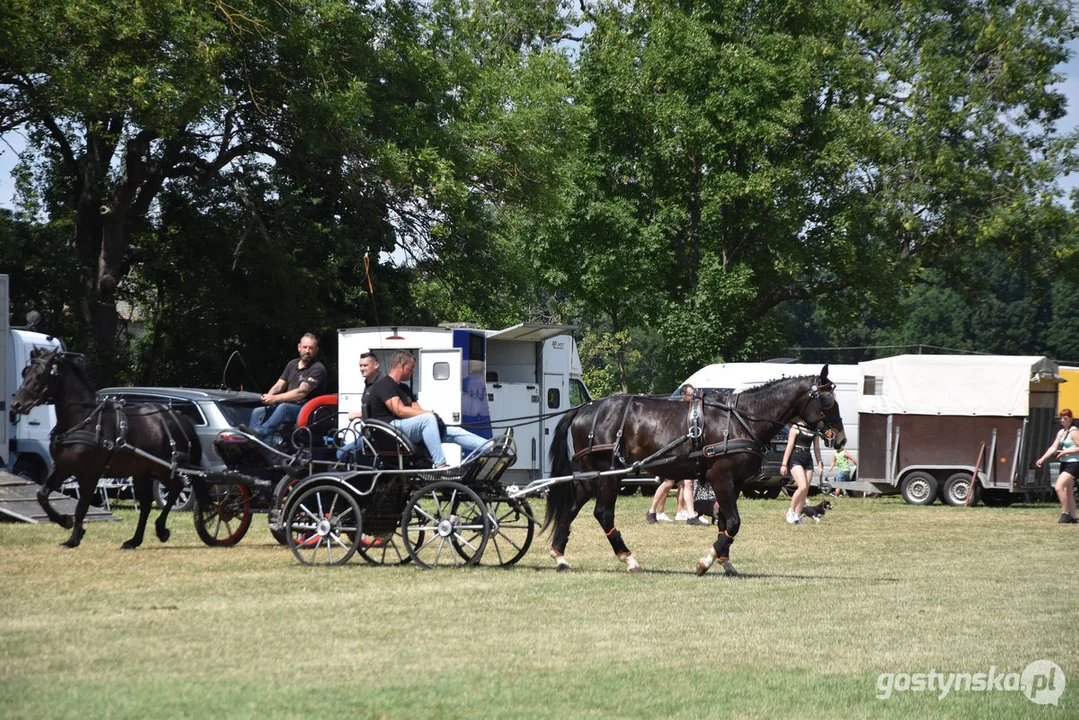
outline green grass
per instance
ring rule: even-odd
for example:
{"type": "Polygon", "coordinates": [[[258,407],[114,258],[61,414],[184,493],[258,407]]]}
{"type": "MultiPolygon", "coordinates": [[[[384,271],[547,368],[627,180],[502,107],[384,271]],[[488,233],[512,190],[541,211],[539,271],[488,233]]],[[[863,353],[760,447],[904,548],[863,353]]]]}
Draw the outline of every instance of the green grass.
{"type": "Polygon", "coordinates": [[[210,549],[197,539],[187,513],[172,517],[173,539],[162,545],[152,536],[134,553],[118,550],[135,524],[128,509],[122,523],[90,523],[83,545],[74,551],[56,547],[69,533],[57,527],[0,523],[0,693],[5,717],[384,717],[390,718],[677,717],[1075,717],[1079,711],[1079,655],[1077,638],[1079,527],[1056,525],[1058,511],[1049,505],[996,508],[910,507],[895,499],[841,500],[821,525],[787,526],[782,501],[742,501],[743,527],[731,555],[742,577],[694,576],[695,562],[715,536],[709,528],[644,524],[645,498],[620,498],[619,528],[649,573],[628,577],[612,554],[588,507],[577,521],[567,554],[575,572],[557,574],[540,538],[518,567],[425,570],[369,567],[358,556],[344,568],[306,568],[272,540],[261,515],[244,541],[234,548],[210,549]],[[879,673],[1019,672],[1039,658],[1055,661],[1070,682],[1058,707],[1033,705],[1021,692],[899,693],[877,700],[879,673]]]}

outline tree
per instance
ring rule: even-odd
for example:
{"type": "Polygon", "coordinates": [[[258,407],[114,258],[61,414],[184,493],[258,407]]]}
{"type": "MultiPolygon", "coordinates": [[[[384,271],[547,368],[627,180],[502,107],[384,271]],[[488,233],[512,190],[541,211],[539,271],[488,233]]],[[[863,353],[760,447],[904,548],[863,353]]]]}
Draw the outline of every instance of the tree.
{"type": "Polygon", "coordinates": [[[596,217],[596,205],[615,209],[599,243],[573,233],[549,255],[576,284],[587,309],[612,317],[641,314],[665,336],[674,366],[685,372],[716,359],[741,359],[767,346],[778,328],[774,311],[789,302],[829,300],[835,317],[889,311],[900,291],[914,282],[925,268],[938,268],[958,278],[968,267],[962,260],[973,248],[1018,257],[1023,247],[1022,217],[1037,216],[1054,193],[1053,179],[1071,162],[1073,140],[1055,140],[1052,126],[1063,114],[1063,96],[1052,87],[1076,27],[1065,6],[1055,2],[941,5],[917,0],[898,4],[827,2],[796,5],[780,2],[601,4],[589,10],[596,27],[581,46],[578,101],[591,111],[590,162],[597,178],[580,196],[569,225],[596,217]],[[595,271],[585,285],[569,268],[595,271]]]}

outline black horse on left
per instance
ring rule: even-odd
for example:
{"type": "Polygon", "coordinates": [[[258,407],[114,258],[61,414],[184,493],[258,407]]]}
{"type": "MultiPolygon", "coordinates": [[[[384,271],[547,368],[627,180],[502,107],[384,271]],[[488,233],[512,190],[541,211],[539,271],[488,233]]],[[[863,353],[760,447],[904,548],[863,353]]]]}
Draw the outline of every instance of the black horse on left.
{"type": "Polygon", "coordinates": [[[50,519],[73,533],[61,546],[73,548],[79,545],[84,534],[83,522],[100,477],[132,477],[134,494],[139,507],[139,517],[135,534],[121,546],[126,550],[141,546],[153,499],[153,482],[156,477],[168,491],[168,501],[156,520],[156,534],[161,542],[168,541],[167,517],[183,485],[183,466],[198,466],[201,461],[201,448],[194,427],[189,419],[163,406],[153,405],[126,405],[110,400],[99,400],[82,367],[80,356],[54,351],[35,350],[23,374],[23,381],[11,404],[12,412],[25,414],[41,403],[55,404],[57,419],[50,446],[54,466],[36,497],[50,519]],[[50,505],[49,496],[66,479],[73,476],[78,480],[79,496],[74,516],[59,513],[50,505]]]}

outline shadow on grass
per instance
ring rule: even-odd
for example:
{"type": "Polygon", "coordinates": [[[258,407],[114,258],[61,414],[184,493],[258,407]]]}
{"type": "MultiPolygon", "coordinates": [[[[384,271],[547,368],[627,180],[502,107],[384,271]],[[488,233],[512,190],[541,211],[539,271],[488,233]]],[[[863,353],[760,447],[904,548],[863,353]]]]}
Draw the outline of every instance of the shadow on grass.
{"type": "MultiPolygon", "coordinates": [[[[792,574],[788,573],[755,573],[739,571],[738,576],[726,576],[722,570],[714,568],[704,576],[733,581],[746,580],[805,580],[827,582],[865,582],[877,584],[901,583],[901,578],[891,577],[883,577],[877,578],[861,576],[792,574]]],[[[570,575],[575,574],[599,574],[628,575],[624,568],[613,568],[595,569],[573,568],[565,573],[570,575]]],[[[684,570],[654,569],[645,569],[641,576],[655,575],[684,576],[696,576],[695,567],[684,570]]],[[[514,570],[559,573],[555,566],[519,563],[503,570],[510,571],[514,570]]]]}

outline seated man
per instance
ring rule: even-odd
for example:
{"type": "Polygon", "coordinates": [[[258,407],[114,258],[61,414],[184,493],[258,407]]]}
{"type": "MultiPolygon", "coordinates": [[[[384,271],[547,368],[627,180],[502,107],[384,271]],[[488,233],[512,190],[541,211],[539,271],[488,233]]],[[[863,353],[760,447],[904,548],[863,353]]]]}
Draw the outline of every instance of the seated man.
{"type": "Polygon", "coordinates": [[[313,334],[307,333],[301,339],[298,345],[299,357],[289,362],[278,380],[268,392],[259,397],[263,405],[252,412],[250,428],[240,424],[240,429],[264,439],[269,437],[278,427],[287,422],[296,422],[304,402],[325,394],[327,373],[324,365],[317,359],[318,341],[313,334]],[[267,411],[270,406],[275,407],[267,418],[267,411]]]}
{"type": "MultiPolygon", "coordinates": [[[[411,379],[416,362],[415,356],[405,351],[397,351],[393,354],[389,374],[378,379],[370,388],[369,403],[372,419],[389,422],[415,443],[423,442],[430,454],[434,468],[448,467],[441,445],[441,439],[437,419],[433,412],[422,408],[401,381],[411,379]]],[[[446,426],[446,441],[460,445],[466,455],[480,448],[486,443],[486,439],[458,427],[446,426]]]]}
{"type": "MultiPolygon", "coordinates": [[[[371,411],[369,405],[371,400],[370,393],[371,388],[380,376],[380,365],[376,356],[370,352],[366,352],[360,355],[359,367],[361,374],[364,379],[364,389],[361,399],[361,411],[348,413],[348,421],[371,416],[371,411]]],[[[357,438],[342,447],[337,452],[337,458],[339,462],[345,460],[349,453],[356,451],[361,445],[361,438],[357,438]]]]}

